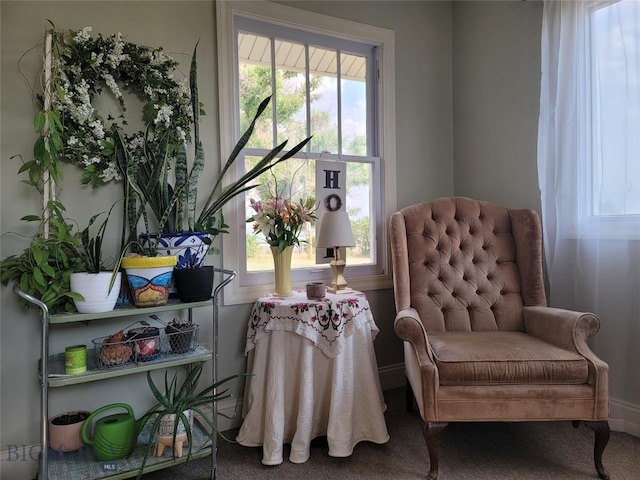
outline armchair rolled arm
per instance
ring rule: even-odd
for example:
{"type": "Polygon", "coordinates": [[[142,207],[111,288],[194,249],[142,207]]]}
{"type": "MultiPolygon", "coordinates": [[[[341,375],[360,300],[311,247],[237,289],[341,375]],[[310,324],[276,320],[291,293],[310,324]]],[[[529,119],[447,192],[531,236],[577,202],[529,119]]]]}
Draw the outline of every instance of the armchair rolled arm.
{"type": "Polygon", "coordinates": [[[413,358],[407,358],[408,349],[405,349],[405,370],[410,381],[423,419],[427,421],[434,421],[438,420],[437,393],[439,386],[439,377],[427,333],[417,311],[411,307],[397,313],[394,323],[394,329],[399,338],[411,345],[413,353],[413,358]]]}
{"type": "Polygon", "coordinates": [[[523,310],[525,330],[528,334],[561,348],[586,356],[592,352],[586,342],[588,338],[598,332],[600,325],[599,319],[593,314],[543,306],[525,306],[523,310]]]}
{"type": "Polygon", "coordinates": [[[413,308],[408,308],[397,313],[394,323],[394,329],[397,335],[403,340],[412,344],[415,350],[420,365],[434,364],[433,355],[428,339],[427,333],[417,311],[413,308]]]}
{"type": "Polygon", "coordinates": [[[596,395],[595,410],[594,414],[596,419],[608,419],[608,374],[609,368],[607,364],[594,354],[587,343],[588,338],[597,333],[600,327],[600,321],[595,314],[542,306],[527,306],[523,308],[525,332],[555,346],[577,353],[587,359],[589,366],[589,383],[595,387],[596,395]]]}

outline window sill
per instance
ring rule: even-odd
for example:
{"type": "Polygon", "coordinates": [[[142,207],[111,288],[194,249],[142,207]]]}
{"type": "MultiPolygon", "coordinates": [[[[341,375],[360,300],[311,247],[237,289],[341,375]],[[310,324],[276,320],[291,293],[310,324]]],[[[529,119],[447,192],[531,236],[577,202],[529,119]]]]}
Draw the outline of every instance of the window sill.
{"type": "Polygon", "coordinates": [[[589,217],[574,225],[564,234],[565,238],[576,238],[588,240],[640,240],[640,216],[634,215],[629,216],[589,217]]]}
{"type": "MultiPolygon", "coordinates": [[[[273,285],[263,285],[241,286],[233,282],[226,287],[223,293],[223,305],[227,306],[243,304],[252,304],[259,297],[269,293],[273,289],[273,285]]],[[[377,276],[361,277],[349,278],[347,275],[348,286],[359,291],[370,291],[394,288],[391,275],[379,275],[377,276]]],[[[305,288],[305,282],[293,282],[292,287],[295,289],[301,289],[305,288]]]]}

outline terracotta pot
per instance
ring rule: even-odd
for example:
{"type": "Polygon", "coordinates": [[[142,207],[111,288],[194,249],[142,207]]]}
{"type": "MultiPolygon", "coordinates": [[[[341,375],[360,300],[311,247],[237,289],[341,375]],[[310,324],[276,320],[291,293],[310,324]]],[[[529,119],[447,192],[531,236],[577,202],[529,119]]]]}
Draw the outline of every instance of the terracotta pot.
{"type": "Polygon", "coordinates": [[[85,419],[91,414],[87,411],[72,411],[65,412],[50,418],[48,427],[49,429],[49,443],[51,448],[56,452],[63,453],[79,450],[84,444],[82,441],[80,432],[85,419]],[[78,420],[75,423],[58,425],[57,423],[64,419],[65,416],[77,416],[78,420]]]}

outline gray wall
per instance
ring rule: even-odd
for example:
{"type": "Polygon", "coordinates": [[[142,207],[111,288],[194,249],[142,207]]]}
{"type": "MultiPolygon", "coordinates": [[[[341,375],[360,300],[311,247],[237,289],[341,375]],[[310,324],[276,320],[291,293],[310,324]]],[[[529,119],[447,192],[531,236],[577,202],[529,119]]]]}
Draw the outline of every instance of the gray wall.
{"type": "Polygon", "coordinates": [[[540,195],[538,187],[536,157],[540,83],[540,41],[543,3],[536,1],[479,1],[457,2],[453,3],[454,159],[455,194],[486,200],[516,208],[527,207],[540,211],[540,195]]]}

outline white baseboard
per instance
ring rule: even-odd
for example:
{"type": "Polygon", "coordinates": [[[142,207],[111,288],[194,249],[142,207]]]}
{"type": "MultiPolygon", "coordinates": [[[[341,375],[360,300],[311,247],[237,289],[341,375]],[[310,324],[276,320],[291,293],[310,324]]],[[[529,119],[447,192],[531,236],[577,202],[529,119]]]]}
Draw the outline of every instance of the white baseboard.
{"type": "Polygon", "coordinates": [[[406,386],[406,378],[404,370],[404,363],[399,363],[397,364],[384,366],[379,368],[379,374],[381,385],[383,391],[389,390],[406,386]]]}
{"type": "Polygon", "coordinates": [[[243,399],[240,398],[233,397],[219,402],[217,403],[218,410],[218,418],[217,423],[218,429],[222,432],[235,428],[239,428],[242,423],[242,413],[243,399]]]}
{"type": "Polygon", "coordinates": [[[630,434],[637,437],[640,437],[640,406],[612,398],[610,398],[610,416],[609,423],[611,430],[630,434]]]}

